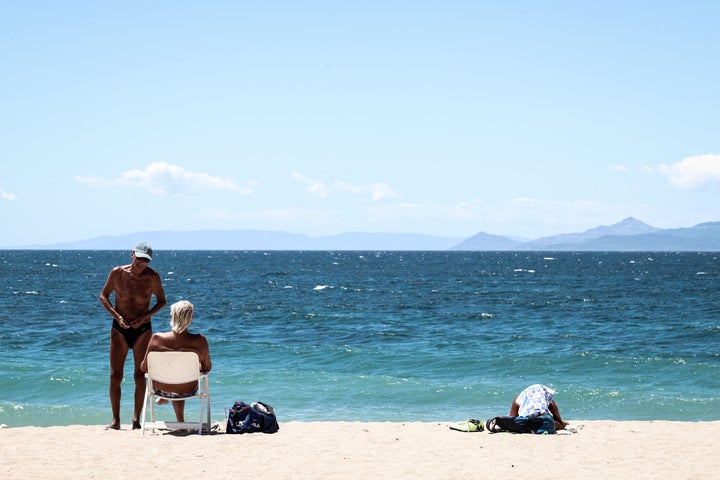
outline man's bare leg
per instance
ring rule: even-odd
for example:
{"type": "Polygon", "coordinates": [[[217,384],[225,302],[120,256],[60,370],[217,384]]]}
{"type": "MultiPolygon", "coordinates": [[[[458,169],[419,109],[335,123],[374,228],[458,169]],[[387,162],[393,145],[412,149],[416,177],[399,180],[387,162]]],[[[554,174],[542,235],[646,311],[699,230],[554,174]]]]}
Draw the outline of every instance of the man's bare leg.
{"type": "Polygon", "coordinates": [[[119,430],[121,425],[120,420],[121,386],[123,378],[125,360],[128,352],[127,344],[124,337],[114,329],[111,329],[110,340],[110,383],[109,392],[112,414],[112,422],[105,428],[119,430]]]}
{"type": "Polygon", "coordinates": [[[140,335],[136,340],[133,346],[133,357],[135,366],[134,371],[135,390],[134,401],[134,414],[132,424],[133,429],[140,429],[141,425],[139,420],[145,401],[145,394],[146,384],[145,375],[140,368],[142,362],[145,356],[148,344],[152,336],[152,331],[148,330],[140,335]]]}

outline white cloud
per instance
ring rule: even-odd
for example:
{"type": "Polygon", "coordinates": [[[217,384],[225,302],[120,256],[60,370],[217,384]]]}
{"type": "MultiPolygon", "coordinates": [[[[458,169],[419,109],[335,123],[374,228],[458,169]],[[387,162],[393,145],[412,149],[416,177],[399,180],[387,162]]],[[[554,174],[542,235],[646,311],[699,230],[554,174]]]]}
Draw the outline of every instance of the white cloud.
{"type": "Polygon", "coordinates": [[[328,196],[333,192],[342,192],[356,194],[369,194],[372,200],[376,201],[394,198],[399,195],[387,184],[378,182],[364,185],[355,185],[342,181],[338,180],[329,185],[319,180],[308,178],[298,172],[293,172],[292,178],[306,185],[305,191],[311,195],[320,198],[324,198],[328,196]]]}
{"type": "Polygon", "coordinates": [[[660,172],[666,175],[670,183],[682,189],[691,190],[698,189],[715,184],[720,184],[720,155],[707,154],[685,158],[679,162],[669,166],[665,165],[660,166],[660,172]]]}
{"type": "Polygon", "coordinates": [[[383,183],[374,183],[368,186],[368,187],[372,193],[371,197],[373,201],[376,201],[394,198],[399,195],[388,185],[383,183]]]}
{"type": "Polygon", "coordinates": [[[362,189],[346,182],[340,181],[334,181],[333,184],[333,190],[341,192],[357,193],[361,193],[362,189]]]}
{"type": "Polygon", "coordinates": [[[125,186],[144,189],[156,195],[179,194],[187,191],[210,190],[220,190],[235,191],[245,194],[252,193],[255,184],[249,183],[246,188],[242,188],[232,181],[228,180],[205,173],[194,172],[165,162],[150,163],[144,170],[135,169],[124,172],[118,179],[110,179],[81,177],[77,176],[76,180],[91,187],[100,188],[115,186],[125,186]]]}
{"type": "Polygon", "coordinates": [[[8,200],[13,201],[11,200],[16,200],[16,196],[15,195],[0,188],[0,198],[5,199],[3,200],[8,200]]]}
{"type": "Polygon", "coordinates": [[[306,192],[313,196],[320,198],[324,198],[328,196],[330,192],[330,188],[324,183],[320,181],[307,178],[301,174],[294,172],[292,174],[292,178],[306,185],[306,192]]]}
{"type": "Polygon", "coordinates": [[[619,172],[628,172],[628,168],[623,165],[619,164],[612,164],[607,167],[611,170],[619,172]]]}
{"type": "Polygon", "coordinates": [[[538,200],[533,198],[519,197],[514,199],[513,200],[514,203],[523,204],[538,204],[542,202],[538,200]]]}

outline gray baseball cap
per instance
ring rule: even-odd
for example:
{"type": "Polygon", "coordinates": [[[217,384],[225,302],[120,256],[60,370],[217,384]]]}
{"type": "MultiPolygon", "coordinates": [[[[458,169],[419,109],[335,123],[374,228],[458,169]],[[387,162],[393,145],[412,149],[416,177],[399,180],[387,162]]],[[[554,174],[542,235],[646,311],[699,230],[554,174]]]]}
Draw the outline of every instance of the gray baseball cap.
{"type": "Polygon", "coordinates": [[[151,262],[152,256],[153,252],[152,248],[148,243],[144,242],[140,242],[135,245],[133,251],[136,257],[140,258],[144,258],[151,262]]]}

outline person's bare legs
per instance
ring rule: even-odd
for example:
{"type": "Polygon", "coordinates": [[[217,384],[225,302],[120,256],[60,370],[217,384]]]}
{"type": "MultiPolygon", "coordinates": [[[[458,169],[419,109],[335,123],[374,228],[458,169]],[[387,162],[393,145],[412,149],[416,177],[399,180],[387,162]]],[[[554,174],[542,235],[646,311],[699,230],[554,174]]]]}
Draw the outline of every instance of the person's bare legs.
{"type": "Polygon", "coordinates": [[[140,335],[136,340],[133,346],[133,355],[135,367],[134,370],[135,392],[134,399],[134,413],[132,423],[132,429],[140,429],[141,427],[139,420],[145,400],[145,394],[146,384],[145,373],[139,368],[146,354],[147,347],[152,336],[152,331],[148,330],[140,335]]]}
{"type": "Polygon", "coordinates": [[[114,329],[111,329],[110,338],[110,381],[109,392],[112,414],[112,422],[105,428],[119,430],[121,425],[120,420],[121,385],[123,378],[124,366],[128,351],[128,347],[125,339],[121,333],[114,329]]]}
{"type": "Polygon", "coordinates": [[[176,416],[177,422],[185,422],[184,417],[184,411],[185,401],[183,400],[177,400],[179,401],[174,401],[172,402],[174,411],[176,416]]]}

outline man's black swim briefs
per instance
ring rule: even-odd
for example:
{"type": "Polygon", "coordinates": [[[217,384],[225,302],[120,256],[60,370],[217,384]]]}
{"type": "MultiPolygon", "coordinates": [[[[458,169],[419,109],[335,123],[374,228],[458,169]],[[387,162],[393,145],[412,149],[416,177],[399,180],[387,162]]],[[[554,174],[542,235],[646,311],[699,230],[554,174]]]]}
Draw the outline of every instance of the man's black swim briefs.
{"type": "Polygon", "coordinates": [[[117,320],[113,318],[112,328],[116,330],[122,334],[125,339],[127,344],[129,348],[133,348],[134,343],[141,334],[151,329],[151,322],[147,322],[136,328],[131,327],[126,329],[121,327],[117,320]]]}

